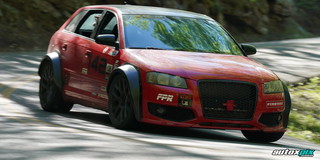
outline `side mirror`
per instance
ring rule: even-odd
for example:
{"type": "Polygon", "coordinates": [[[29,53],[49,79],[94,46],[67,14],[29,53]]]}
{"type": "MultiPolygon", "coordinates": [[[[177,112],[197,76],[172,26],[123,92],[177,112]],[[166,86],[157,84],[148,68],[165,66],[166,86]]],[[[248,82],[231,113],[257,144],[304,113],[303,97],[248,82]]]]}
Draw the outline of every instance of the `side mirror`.
{"type": "Polygon", "coordinates": [[[246,44],[242,44],[241,46],[243,50],[244,50],[246,55],[252,55],[256,54],[257,51],[255,47],[251,45],[246,44]]]}
{"type": "Polygon", "coordinates": [[[100,34],[102,35],[98,35],[95,40],[96,40],[96,43],[105,45],[114,46],[116,49],[117,51],[119,48],[119,44],[120,43],[116,42],[116,36],[113,34],[100,34]]]}

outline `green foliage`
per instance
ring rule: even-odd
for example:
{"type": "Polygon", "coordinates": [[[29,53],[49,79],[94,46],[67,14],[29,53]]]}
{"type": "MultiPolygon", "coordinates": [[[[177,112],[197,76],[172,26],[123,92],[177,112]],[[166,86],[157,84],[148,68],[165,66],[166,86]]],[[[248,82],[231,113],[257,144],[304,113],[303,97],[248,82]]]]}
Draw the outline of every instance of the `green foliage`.
{"type": "Polygon", "coordinates": [[[288,135],[302,139],[312,141],[320,144],[320,109],[319,111],[320,103],[320,77],[316,77],[310,79],[308,84],[305,85],[301,84],[295,87],[290,87],[290,89],[292,100],[292,110],[290,115],[290,119],[288,135]]]}
{"type": "Polygon", "coordinates": [[[320,8],[319,3],[320,5],[320,0],[295,0],[295,3],[297,7],[305,10],[312,11],[320,11],[320,8]]]}
{"type": "Polygon", "coordinates": [[[216,4],[212,5],[212,9],[213,7],[214,9],[217,13],[222,14],[223,12],[223,6],[219,3],[214,3],[216,4]]]}

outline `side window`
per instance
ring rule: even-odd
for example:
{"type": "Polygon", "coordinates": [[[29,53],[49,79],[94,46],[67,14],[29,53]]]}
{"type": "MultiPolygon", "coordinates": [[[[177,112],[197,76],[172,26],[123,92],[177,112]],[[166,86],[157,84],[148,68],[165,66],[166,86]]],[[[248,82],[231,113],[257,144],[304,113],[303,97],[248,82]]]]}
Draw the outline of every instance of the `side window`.
{"type": "Polygon", "coordinates": [[[88,13],[81,21],[75,32],[75,33],[88,37],[91,35],[94,29],[97,24],[102,13],[102,11],[89,11],[88,13]]]}
{"type": "Polygon", "coordinates": [[[108,13],[108,14],[102,25],[101,29],[98,32],[98,34],[114,34],[116,37],[117,39],[118,35],[118,30],[117,19],[115,15],[113,13],[109,12],[108,13]]]}
{"type": "Polygon", "coordinates": [[[65,30],[72,32],[75,32],[76,27],[79,22],[85,14],[87,12],[83,10],[84,11],[79,12],[70,22],[66,27],[65,30]]]}
{"type": "Polygon", "coordinates": [[[109,22],[104,28],[102,31],[102,34],[113,34],[113,31],[117,25],[116,17],[112,17],[112,18],[109,22]]]}

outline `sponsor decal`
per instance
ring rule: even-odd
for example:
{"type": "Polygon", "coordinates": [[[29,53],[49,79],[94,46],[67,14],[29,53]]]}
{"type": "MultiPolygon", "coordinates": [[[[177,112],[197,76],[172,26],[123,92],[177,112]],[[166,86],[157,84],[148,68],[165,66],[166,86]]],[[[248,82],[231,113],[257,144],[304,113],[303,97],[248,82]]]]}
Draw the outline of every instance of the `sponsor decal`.
{"type": "Polygon", "coordinates": [[[101,92],[102,91],[106,92],[107,91],[107,87],[106,86],[102,86],[101,88],[101,92]]]}
{"type": "Polygon", "coordinates": [[[182,106],[189,106],[189,101],[185,100],[182,100],[181,103],[182,106]]]}
{"type": "Polygon", "coordinates": [[[118,68],[119,64],[118,66],[119,60],[116,60],[114,65],[114,69],[118,68]]]}
{"type": "Polygon", "coordinates": [[[116,56],[118,53],[118,51],[113,49],[109,51],[108,54],[108,55],[112,56],[116,56]]]}
{"type": "Polygon", "coordinates": [[[111,51],[112,50],[108,47],[104,48],[104,49],[102,53],[105,54],[111,51]]]}
{"type": "Polygon", "coordinates": [[[82,68],[82,72],[80,73],[87,75],[88,71],[88,68],[82,68]]]}
{"type": "Polygon", "coordinates": [[[172,100],[174,96],[173,95],[163,94],[160,93],[158,94],[156,99],[159,100],[163,101],[172,102],[172,100]]]}
{"type": "Polygon", "coordinates": [[[313,157],[314,155],[315,150],[311,149],[305,149],[301,150],[297,149],[275,149],[274,151],[273,149],[272,155],[275,156],[291,156],[308,157],[313,157]]]}
{"type": "Polygon", "coordinates": [[[179,94],[179,98],[181,99],[192,100],[193,96],[188,94],[179,94]]]}
{"type": "Polygon", "coordinates": [[[190,107],[192,106],[192,102],[193,96],[188,94],[179,94],[178,99],[178,105],[184,107],[190,107]]]}
{"type": "Polygon", "coordinates": [[[108,96],[105,94],[98,94],[98,97],[100,97],[104,99],[108,99],[108,96]]]}
{"type": "Polygon", "coordinates": [[[106,73],[111,73],[113,70],[113,65],[111,64],[107,64],[106,69],[106,73]]]}
{"type": "Polygon", "coordinates": [[[271,108],[282,107],[284,106],[284,102],[282,101],[267,101],[269,102],[265,102],[267,103],[266,106],[267,108],[271,108]]]}

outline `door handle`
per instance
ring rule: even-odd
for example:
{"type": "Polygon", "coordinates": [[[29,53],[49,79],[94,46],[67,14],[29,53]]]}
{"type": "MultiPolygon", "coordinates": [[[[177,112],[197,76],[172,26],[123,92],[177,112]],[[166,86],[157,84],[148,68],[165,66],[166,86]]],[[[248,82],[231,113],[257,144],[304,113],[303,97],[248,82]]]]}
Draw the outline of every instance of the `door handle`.
{"type": "Polygon", "coordinates": [[[91,58],[92,54],[93,53],[89,50],[86,50],[85,58],[91,58]]]}
{"type": "Polygon", "coordinates": [[[62,46],[62,50],[65,51],[66,51],[68,46],[65,42],[62,46]]]}

